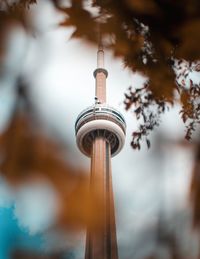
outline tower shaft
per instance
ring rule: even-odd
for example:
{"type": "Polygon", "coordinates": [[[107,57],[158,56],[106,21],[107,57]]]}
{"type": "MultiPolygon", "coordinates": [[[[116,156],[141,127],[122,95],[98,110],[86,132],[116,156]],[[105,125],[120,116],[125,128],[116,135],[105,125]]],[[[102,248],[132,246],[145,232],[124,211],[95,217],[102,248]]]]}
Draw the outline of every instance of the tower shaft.
{"type": "Polygon", "coordinates": [[[97,136],[93,141],[91,153],[91,177],[90,175],[91,197],[93,198],[92,213],[94,218],[93,224],[89,224],[87,231],[86,244],[86,248],[85,259],[117,259],[118,257],[115,220],[114,205],[112,185],[111,166],[111,161],[110,144],[102,137],[97,136]]]}

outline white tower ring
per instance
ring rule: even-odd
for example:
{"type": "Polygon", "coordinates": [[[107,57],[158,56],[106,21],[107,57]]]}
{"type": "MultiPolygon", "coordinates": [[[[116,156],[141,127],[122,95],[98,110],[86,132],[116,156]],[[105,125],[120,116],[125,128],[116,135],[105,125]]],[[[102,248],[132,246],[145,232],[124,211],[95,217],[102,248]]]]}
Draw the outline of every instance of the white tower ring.
{"type": "Polygon", "coordinates": [[[124,145],[125,141],[125,134],[121,128],[120,126],[113,122],[105,119],[96,119],[98,120],[93,120],[86,123],[78,130],[76,137],[77,144],[81,152],[88,156],[83,145],[83,141],[85,136],[89,133],[96,130],[106,130],[113,133],[117,138],[119,143],[117,150],[112,154],[112,157],[116,155],[120,152],[124,145]]]}

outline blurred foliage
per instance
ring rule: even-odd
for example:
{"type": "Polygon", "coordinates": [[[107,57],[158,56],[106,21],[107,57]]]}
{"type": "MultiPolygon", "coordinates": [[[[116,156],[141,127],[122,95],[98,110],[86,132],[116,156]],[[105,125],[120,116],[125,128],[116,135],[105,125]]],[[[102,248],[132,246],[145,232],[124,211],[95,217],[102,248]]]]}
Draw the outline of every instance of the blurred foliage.
{"type": "Polygon", "coordinates": [[[26,19],[26,13],[30,6],[32,4],[36,3],[36,0],[27,0],[13,1],[1,0],[0,5],[0,32],[3,28],[5,24],[12,22],[17,22],[17,23],[21,22],[24,26],[27,26],[28,22],[28,19],[26,19]]]}
{"type": "Polygon", "coordinates": [[[131,143],[131,146],[135,149],[140,149],[141,147],[140,142],[145,136],[146,140],[146,143],[148,148],[150,148],[150,141],[147,137],[152,130],[159,125],[159,115],[163,113],[167,107],[166,106],[166,102],[160,98],[154,98],[153,94],[152,93],[148,88],[148,84],[146,84],[141,88],[136,88],[134,92],[130,86],[129,91],[130,92],[126,93],[125,92],[126,101],[124,102],[126,110],[128,110],[132,104],[135,108],[134,112],[138,120],[142,118],[144,122],[144,124],[140,125],[139,130],[135,132],[133,132],[133,139],[131,143]]]}
{"type": "MultiPolygon", "coordinates": [[[[175,75],[173,65],[176,58],[182,61],[186,60],[193,62],[199,58],[200,52],[199,42],[200,14],[200,2],[197,0],[188,1],[156,0],[92,0],[92,6],[99,10],[95,16],[91,10],[84,8],[87,1],[79,0],[71,1],[71,7],[65,8],[60,5],[61,1],[53,0],[56,7],[66,15],[66,19],[62,23],[63,26],[72,26],[75,28],[72,37],[77,37],[98,43],[98,33],[100,28],[102,39],[105,47],[111,49],[115,57],[121,57],[124,61],[124,65],[134,72],[138,70],[148,77],[148,87],[145,87],[147,97],[147,92],[151,92],[151,98],[145,100],[146,104],[148,100],[148,117],[146,121],[144,120],[138,132],[133,133],[132,147],[138,149],[140,145],[141,136],[147,137],[150,130],[144,132],[143,128],[147,128],[153,114],[149,108],[155,104],[162,103],[162,107],[173,103],[174,99],[174,93],[178,85],[175,79],[175,75]]],[[[192,132],[200,121],[200,117],[196,115],[199,113],[199,107],[190,106],[194,99],[190,98],[191,92],[179,91],[180,101],[183,105],[182,112],[184,118],[188,117],[191,121],[187,126],[186,138],[190,140],[192,132]]],[[[137,104],[125,94],[125,100],[126,110],[130,109],[137,104]]],[[[159,108],[157,115],[161,113],[159,108]]],[[[154,128],[155,124],[149,127],[154,128]]]]}
{"type": "Polygon", "coordinates": [[[27,89],[25,92],[25,87],[18,86],[18,97],[12,118],[9,126],[0,136],[0,152],[1,156],[0,171],[3,176],[16,188],[20,185],[29,182],[39,181],[43,180],[51,183],[57,194],[60,206],[58,219],[56,224],[59,226],[77,229],[84,227],[88,218],[89,203],[88,190],[88,175],[81,169],[76,169],[66,162],[67,152],[65,152],[68,150],[47,135],[35,116],[34,110],[29,99],[27,89]]]}
{"type": "MultiPolygon", "coordinates": [[[[179,60],[180,65],[183,61],[197,62],[200,54],[200,46],[199,48],[200,34],[198,33],[200,26],[200,2],[197,0],[191,0],[189,3],[185,0],[110,0],[74,0],[68,1],[67,7],[64,5],[65,1],[57,0],[49,0],[66,17],[61,24],[62,26],[73,27],[74,31],[72,37],[84,39],[97,44],[99,40],[99,32],[101,32],[101,37],[105,47],[112,50],[114,56],[122,58],[125,66],[134,72],[137,70],[144,74],[148,79],[146,90],[146,96],[148,96],[147,92],[151,92],[151,98],[145,100],[148,105],[148,118],[142,122],[137,132],[133,134],[132,148],[140,148],[141,136],[147,139],[151,130],[144,131],[143,128],[147,128],[153,114],[150,109],[155,104],[162,103],[162,107],[172,105],[174,101],[174,92],[178,89],[178,92],[182,106],[181,112],[184,123],[186,123],[186,138],[190,139],[193,131],[200,122],[199,111],[199,105],[195,105],[196,97],[192,96],[193,90],[200,86],[191,83],[192,90],[181,91],[183,87],[175,78],[174,66],[175,60],[179,60]]],[[[30,5],[36,3],[36,0],[21,0],[12,2],[8,4],[9,1],[3,0],[1,5],[3,10],[0,15],[0,20],[9,15],[21,21],[30,5]]],[[[134,107],[138,105],[125,95],[125,103],[126,109],[135,111],[134,107]]],[[[158,121],[162,112],[158,108],[158,121]]],[[[198,71],[198,69],[193,67],[193,71],[198,71]]],[[[156,128],[154,123],[150,128],[156,128]]],[[[189,74],[184,73],[185,79],[189,74]]],[[[192,70],[188,66],[188,73],[192,70]]],[[[132,95],[135,90],[135,86],[131,93],[132,95]]],[[[28,18],[25,23],[28,23],[28,18]]]]}

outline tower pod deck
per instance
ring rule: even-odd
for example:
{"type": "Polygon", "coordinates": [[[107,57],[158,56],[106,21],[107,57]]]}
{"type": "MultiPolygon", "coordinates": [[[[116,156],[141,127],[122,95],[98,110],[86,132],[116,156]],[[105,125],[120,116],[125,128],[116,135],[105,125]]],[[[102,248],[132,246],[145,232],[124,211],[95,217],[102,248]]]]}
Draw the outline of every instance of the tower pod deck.
{"type": "Polygon", "coordinates": [[[123,116],[120,112],[113,108],[109,106],[101,104],[102,105],[97,105],[91,106],[81,112],[76,121],[75,126],[77,144],[81,152],[90,157],[91,155],[91,149],[92,143],[95,137],[99,136],[103,136],[110,144],[111,148],[111,155],[114,156],[120,152],[123,147],[125,140],[126,128],[126,124],[123,116]]]}

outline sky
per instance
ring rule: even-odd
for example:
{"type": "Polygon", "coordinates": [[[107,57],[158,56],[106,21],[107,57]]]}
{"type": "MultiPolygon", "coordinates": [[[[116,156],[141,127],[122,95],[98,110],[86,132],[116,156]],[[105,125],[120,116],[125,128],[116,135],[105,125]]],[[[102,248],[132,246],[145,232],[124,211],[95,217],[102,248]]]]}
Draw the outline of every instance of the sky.
{"type": "MultiPolygon", "coordinates": [[[[184,136],[184,127],[178,113],[178,105],[164,115],[160,127],[151,136],[151,147],[149,151],[144,143],[141,151],[134,151],[130,146],[132,130],[137,129],[138,124],[132,112],[125,112],[123,102],[124,94],[130,85],[134,87],[140,87],[145,80],[140,74],[132,74],[128,69],[124,69],[122,61],[113,57],[111,51],[105,50],[105,66],[108,71],[107,87],[108,103],[121,111],[127,122],[126,142],[124,148],[119,155],[112,159],[113,182],[115,199],[116,213],[117,233],[120,258],[143,258],[151,252],[158,253],[160,259],[169,259],[169,250],[164,246],[157,249],[156,236],[157,225],[161,217],[165,225],[170,231],[174,231],[178,237],[182,253],[188,255],[190,259],[196,259],[198,241],[197,236],[190,231],[191,223],[191,211],[189,207],[189,186],[194,157],[191,147],[183,147],[178,144],[184,136]]],[[[39,1],[38,5],[32,8],[32,14],[34,18],[34,25],[37,33],[28,37],[20,29],[9,42],[8,49],[10,54],[7,58],[7,66],[10,73],[1,80],[0,101],[0,131],[6,127],[6,122],[14,100],[13,87],[12,82],[21,70],[31,86],[31,95],[38,115],[50,131],[50,134],[55,134],[57,138],[70,147],[69,162],[75,167],[79,164],[88,169],[91,162],[81,154],[76,145],[74,126],[76,118],[81,111],[94,103],[95,81],[93,77],[93,72],[96,67],[96,47],[80,40],[70,39],[73,28],[69,29],[58,27],[57,22],[63,19],[53,8],[48,1],[39,1]],[[15,65],[19,63],[21,67],[15,65]]],[[[37,234],[51,226],[56,213],[56,197],[51,186],[24,186],[13,195],[5,183],[0,190],[4,195],[0,202],[2,208],[7,206],[10,200],[14,201],[15,206],[14,213],[21,228],[26,227],[30,234],[37,234]],[[45,196],[52,197],[49,201],[46,213],[39,216],[37,212],[45,203],[45,196]],[[44,199],[32,198],[34,193],[40,193],[44,199]]],[[[83,258],[83,245],[84,241],[83,234],[77,242],[75,259],[83,258]]],[[[65,233],[69,247],[72,239],[69,233],[65,233]]],[[[55,232],[52,239],[56,237],[55,232]]]]}

